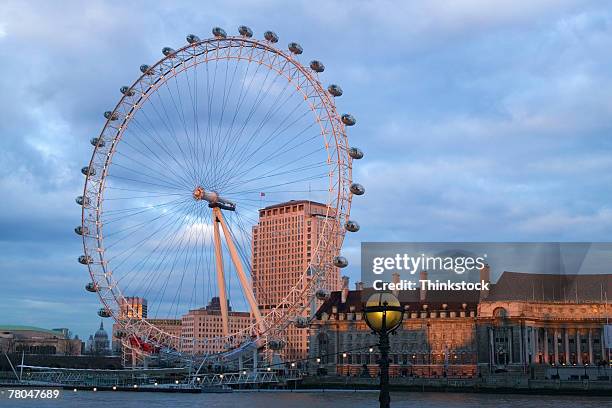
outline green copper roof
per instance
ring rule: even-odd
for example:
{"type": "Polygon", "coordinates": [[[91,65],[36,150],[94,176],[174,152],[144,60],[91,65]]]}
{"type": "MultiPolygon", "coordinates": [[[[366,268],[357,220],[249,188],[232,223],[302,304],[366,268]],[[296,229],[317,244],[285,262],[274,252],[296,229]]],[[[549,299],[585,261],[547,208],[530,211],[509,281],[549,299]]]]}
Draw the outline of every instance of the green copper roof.
{"type": "Polygon", "coordinates": [[[10,325],[4,325],[0,324],[0,332],[7,331],[31,331],[42,332],[55,335],[62,336],[62,333],[57,331],[32,326],[10,325]]]}

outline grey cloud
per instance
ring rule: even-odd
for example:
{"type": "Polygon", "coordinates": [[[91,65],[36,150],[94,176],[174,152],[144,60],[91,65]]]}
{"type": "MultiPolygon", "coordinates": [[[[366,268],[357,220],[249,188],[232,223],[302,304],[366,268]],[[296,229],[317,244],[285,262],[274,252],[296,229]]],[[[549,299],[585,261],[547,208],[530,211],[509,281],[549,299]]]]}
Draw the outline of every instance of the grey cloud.
{"type": "MultiPolygon", "coordinates": [[[[0,56],[3,60],[0,143],[0,275],[9,278],[0,289],[0,297],[20,301],[21,310],[13,322],[46,326],[70,326],[84,338],[97,327],[97,299],[82,290],[88,273],[74,261],[82,249],[72,230],[81,218],[74,200],[84,183],[79,171],[92,154],[89,140],[101,131],[102,113],[118,101],[118,87],[136,80],[139,64],[156,61],[163,46],[179,46],[190,31],[206,38],[215,24],[234,32],[239,24],[249,24],[259,37],[267,29],[278,31],[282,45],[297,39],[305,47],[304,60],[321,59],[328,67],[322,77],[323,83],[340,83],[346,94],[337,101],[339,110],[355,113],[359,124],[350,130],[351,143],[365,149],[366,158],[355,164],[354,178],[366,186],[366,196],[354,198],[352,217],[362,224],[361,232],[348,235],[344,248],[352,263],[346,273],[357,278],[359,241],[399,240],[609,240],[612,223],[610,216],[610,152],[612,65],[609,46],[612,35],[612,13],[598,2],[559,1],[514,1],[494,2],[472,0],[460,2],[297,2],[229,2],[210,8],[196,2],[153,4],[146,2],[66,2],[59,6],[50,2],[6,2],[0,5],[0,56]]],[[[0,304],[0,315],[7,316],[7,303],[0,304]]]]}

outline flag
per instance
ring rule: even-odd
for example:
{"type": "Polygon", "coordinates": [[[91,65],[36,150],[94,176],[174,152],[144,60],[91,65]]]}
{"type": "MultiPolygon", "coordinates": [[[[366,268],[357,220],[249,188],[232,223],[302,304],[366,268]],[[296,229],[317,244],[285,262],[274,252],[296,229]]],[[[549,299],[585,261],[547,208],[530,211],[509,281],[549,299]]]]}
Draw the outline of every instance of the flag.
{"type": "Polygon", "coordinates": [[[265,195],[265,192],[260,192],[260,197],[265,197],[266,193],[265,195]]]}

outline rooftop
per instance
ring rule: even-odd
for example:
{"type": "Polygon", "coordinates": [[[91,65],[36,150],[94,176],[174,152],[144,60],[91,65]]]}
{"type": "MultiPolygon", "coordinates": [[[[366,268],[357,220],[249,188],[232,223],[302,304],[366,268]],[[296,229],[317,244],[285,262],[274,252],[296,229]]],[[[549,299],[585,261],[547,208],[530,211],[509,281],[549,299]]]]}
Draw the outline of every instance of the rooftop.
{"type": "MultiPolygon", "coordinates": [[[[477,306],[480,294],[479,291],[427,291],[425,301],[420,301],[420,294],[419,290],[407,291],[409,290],[403,290],[398,292],[398,298],[402,306],[408,306],[408,310],[414,311],[421,310],[421,304],[427,304],[429,309],[434,310],[439,310],[443,309],[442,305],[446,305],[446,309],[450,311],[455,310],[463,310],[463,304],[466,304],[466,310],[475,310],[477,306]]],[[[348,291],[346,302],[342,303],[341,299],[342,295],[342,291],[335,291],[330,294],[330,298],[323,303],[316,314],[318,318],[324,313],[331,314],[333,307],[336,307],[337,313],[361,313],[364,301],[375,291],[371,288],[366,288],[361,290],[348,291]]]]}
{"type": "Polygon", "coordinates": [[[51,334],[58,336],[63,337],[63,333],[58,331],[51,330],[33,326],[13,325],[0,325],[0,332],[6,332],[29,331],[40,332],[44,333],[51,334]]]}
{"type": "Polygon", "coordinates": [[[272,205],[266,207],[260,210],[260,211],[265,210],[284,207],[289,206],[300,204],[305,204],[309,203],[313,205],[318,206],[326,207],[326,205],[322,203],[317,202],[308,200],[291,200],[289,201],[272,205]]]}
{"type": "MultiPolygon", "coordinates": [[[[551,302],[602,303],[612,299],[612,274],[569,275],[551,274],[539,274],[507,271],[502,273],[496,284],[492,284],[485,301],[518,301],[551,302]]],[[[430,290],[425,293],[425,299],[420,301],[420,290],[401,290],[397,293],[402,306],[408,306],[408,311],[421,310],[421,305],[427,304],[429,310],[442,310],[445,303],[447,310],[461,310],[465,302],[467,310],[474,310],[480,301],[480,291],[450,291],[444,290],[436,291],[430,290]]],[[[375,289],[365,288],[361,290],[348,291],[346,302],[342,302],[342,291],[335,291],[330,294],[330,298],[323,303],[316,314],[319,319],[323,313],[330,314],[335,306],[337,313],[361,312],[364,302],[375,289]]]]}
{"type": "Polygon", "coordinates": [[[545,301],[556,302],[605,302],[609,297],[612,301],[612,274],[567,275],[555,274],[541,274],[505,271],[500,277],[496,283],[492,285],[487,300],[545,301]]]}

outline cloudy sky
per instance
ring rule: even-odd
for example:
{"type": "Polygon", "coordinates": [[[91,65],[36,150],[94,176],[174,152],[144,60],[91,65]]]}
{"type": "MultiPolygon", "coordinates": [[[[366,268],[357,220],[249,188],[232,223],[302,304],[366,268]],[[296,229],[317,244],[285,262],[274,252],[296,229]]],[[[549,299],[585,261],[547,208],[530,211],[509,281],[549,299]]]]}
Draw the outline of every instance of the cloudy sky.
{"type": "Polygon", "coordinates": [[[299,40],[306,60],[317,58],[325,63],[324,81],[340,83],[346,93],[337,101],[340,110],[353,113],[359,124],[349,130],[351,143],[362,148],[367,156],[357,164],[353,177],[368,189],[365,196],[355,198],[352,216],[363,228],[346,241],[344,251],[353,265],[347,271],[354,281],[359,275],[359,244],[368,241],[610,241],[612,223],[612,10],[600,1],[483,1],[346,2],[313,0],[300,2],[263,1],[253,2],[95,2],[3,2],[0,6],[0,269],[0,323],[70,328],[81,336],[89,335],[98,325],[96,298],[82,289],[89,277],[76,260],[83,247],[73,229],[80,221],[80,210],[73,200],[82,190],[83,178],[79,171],[91,154],[90,138],[98,134],[103,124],[102,113],[118,101],[118,87],[139,76],[138,65],[159,59],[161,46],[181,47],[188,32],[207,37],[217,24],[233,34],[241,23],[251,26],[257,38],[268,28],[278,32],[281,44],[299,40]]]}

